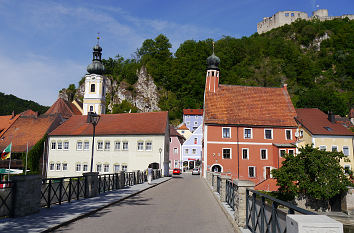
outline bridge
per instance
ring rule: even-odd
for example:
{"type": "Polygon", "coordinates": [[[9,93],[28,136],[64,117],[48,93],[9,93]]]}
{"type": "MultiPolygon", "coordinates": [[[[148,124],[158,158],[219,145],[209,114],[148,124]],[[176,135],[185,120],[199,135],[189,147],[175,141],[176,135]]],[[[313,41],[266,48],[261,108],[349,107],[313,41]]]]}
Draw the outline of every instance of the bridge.
{"type": "MultiPolygon", "coordinates": [[[[151,184],[146,183],[146,174],[137,172],[97,176],[97,182],[85,178],[79,177],[56,179],[43,179],[41,185],[40,212],[16,218],[4,218],[0,220],[0,232],[138,232],[218,232],[222,233],[235,232],[241,232],[239,225],[246,226],[249,232],[292,232],[286,229],[286,215],[297,212],[300,216],[314,214],[296,207],[251,190],[249,182],[234,182],[224,176],[214,173],[208,173],[207,180],[184,172],[181,176],[167,177],[161,177],[158,172],[154,173],[154,179],[151,184]],[[98,192],[89,199],[90,191],[86,188],[90,184],[97,187],[98,192]],[[271,206],[265,204],[272,201],[271,206]],[[283,210],[279,210],[280,205],[283,210]]],[[[8,210],[19,204],[8,202],[8,210]]],[[[22,214],[11,211],[12,216],[22,214]]],[[[0,203],[5,200],[4,196],[0,196],[0,203]]],[[[14,195],[16,186],[12,186],[14,195]]],[[[22,211],[28,211],[23,207],[22,211]]]]}

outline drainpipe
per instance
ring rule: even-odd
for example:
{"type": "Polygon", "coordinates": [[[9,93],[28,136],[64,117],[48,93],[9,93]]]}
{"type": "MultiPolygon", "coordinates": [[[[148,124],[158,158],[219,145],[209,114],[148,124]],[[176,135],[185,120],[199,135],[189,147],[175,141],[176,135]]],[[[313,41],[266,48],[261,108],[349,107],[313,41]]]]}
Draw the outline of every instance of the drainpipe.
{"type": "Polygon", "coordinates": [[[239,180],[239,170],[240,166],[239,165],[239,134],[238,136],[239,132],[239,128],[237,125],[237,136],[236,134],[237,138],[237,176],[239,180]]]}

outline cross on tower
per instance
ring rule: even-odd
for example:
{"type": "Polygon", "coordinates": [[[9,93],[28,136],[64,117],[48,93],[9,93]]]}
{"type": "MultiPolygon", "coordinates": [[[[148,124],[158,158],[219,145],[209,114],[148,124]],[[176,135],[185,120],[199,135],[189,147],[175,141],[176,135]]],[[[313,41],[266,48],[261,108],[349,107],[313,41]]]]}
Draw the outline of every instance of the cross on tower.
{"type": "Polygon", "coordinates": [[[214,41],[212,42],[213,48],[213,55],[214,53],[215,41],[214,43],[214,41]]]}
{"type": "Polygon", "coordinates": [[[99,31],[97,34],[98,35],[97,38],[97,43],[99,46],[100,33],[99,31]]]}

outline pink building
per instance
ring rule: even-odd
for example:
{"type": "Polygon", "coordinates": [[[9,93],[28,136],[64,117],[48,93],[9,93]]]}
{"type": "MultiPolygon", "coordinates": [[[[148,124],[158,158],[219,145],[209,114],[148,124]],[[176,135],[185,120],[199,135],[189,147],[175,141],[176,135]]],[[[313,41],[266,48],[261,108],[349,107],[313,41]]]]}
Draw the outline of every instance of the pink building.
{"type": "Polygon", "coordinates": [[[186,139],[181,135],[178,133],[174,127],[170,125],[170,143],[169,164],[169,168],[171,169],[178,168],[182,168],[183,163],[181,155],[182,145],[186,139]]]}

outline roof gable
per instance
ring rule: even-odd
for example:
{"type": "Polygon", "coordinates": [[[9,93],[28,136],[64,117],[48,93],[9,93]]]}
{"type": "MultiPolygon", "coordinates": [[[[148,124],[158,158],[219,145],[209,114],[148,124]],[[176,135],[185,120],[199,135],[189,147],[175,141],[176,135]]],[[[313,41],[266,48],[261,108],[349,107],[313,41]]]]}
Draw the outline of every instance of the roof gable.
{"type": "Polygon", "coordinates": [[[204,122],[207,124],[231,124],[265,126],[281,126],[296,127],[296,123],[294,119],[296,113],[286,88],[253,87],[249,86],[225,85],[219,85],[217,92],[205,92],[205,108],[204,122]]]}
{"type": "Polygon", "coordinates": [[[49,115],[60,114],[65,118],[69,118],[74,115],[82,115],[81,111],[78,109],[76,105],[61,98],[58,98],[56,102],[43,114],[45,115],[49,115]]]}

